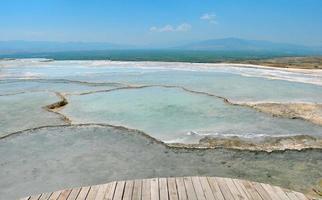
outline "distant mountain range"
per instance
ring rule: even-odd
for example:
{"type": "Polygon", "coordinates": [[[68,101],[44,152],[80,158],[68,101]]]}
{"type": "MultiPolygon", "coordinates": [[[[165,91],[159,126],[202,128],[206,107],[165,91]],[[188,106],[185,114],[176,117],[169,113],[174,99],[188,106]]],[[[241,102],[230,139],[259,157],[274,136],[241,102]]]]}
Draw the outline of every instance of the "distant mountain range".
{"type": "Polygon", "coordinates": [[[74,51],[83,51],[100,50],[123,49],[127,49],[134,48],[133,46],[129,45],[122,45],[110,43],[90,42],[59,42],[37,41],[0,41],[0,53],[16,53],[27,52],[32,53],[47,52],[51,52],[74,51]]]}
{"type": "Polygon", "coordinates": [[[308,46],[291,44],[283,43],[277,43],[268,41],[256,40],[248,40],[236,38],[225,38],[223,39],[218,39],[206,40],[192,43],[176,47],[177,49],[194,50],[220,51],[280,51],[290,53],[301,53],[318,52],[322,53],[322,47],[312,47],[308,46]]]}
{"type": "Polygon", "coordinates": [[[255,51],[259,52],[262,51],[277,52],[301,54],[322,54],[322,47],[312,47],[308,46],[291,44],[270,42],[271,41],[249,40],[234,38],[225,38],[223,39],[214,39],[194,42],[179,46],[171,46],[165,48],[137,46],[113,44],[114,43],[86,42],[69,42],[25,41],[0,41],[0,54],[29,53],[52,52],[82,51],[108,50],[151,49],[185,50],[208,51],[255,51]]]}

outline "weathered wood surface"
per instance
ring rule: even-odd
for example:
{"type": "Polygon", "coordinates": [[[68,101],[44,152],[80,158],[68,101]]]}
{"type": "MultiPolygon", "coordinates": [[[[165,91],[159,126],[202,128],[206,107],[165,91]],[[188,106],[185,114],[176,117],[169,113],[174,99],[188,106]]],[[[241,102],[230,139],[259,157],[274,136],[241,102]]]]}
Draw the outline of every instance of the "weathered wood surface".
{"type": "Polygon", "coordinates": [[[158,178],[137,180],[119,181],[100,185],[96,185],[70,189],[66,189],[50,193],[44,193],[23,198],[20,200],[122,200],[142,200],[146,199],[151,200],[311,200],[310,198],[301,193],[266,184],[242,180],[226,178],[212,177],[173,177],[171,178],[158,178]]]}

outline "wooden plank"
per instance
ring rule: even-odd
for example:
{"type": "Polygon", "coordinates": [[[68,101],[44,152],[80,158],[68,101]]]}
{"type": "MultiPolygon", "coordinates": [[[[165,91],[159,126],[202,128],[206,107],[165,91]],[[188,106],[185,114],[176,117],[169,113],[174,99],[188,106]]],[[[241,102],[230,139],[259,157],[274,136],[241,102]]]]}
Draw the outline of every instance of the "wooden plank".
{"type": "Polygon", "coordinates": [[[208,181],[206,177],[199,177],[199,180],[204,193],[205,197],[207,200],[211,200],[216,199],[213,194],[210,186],[208,181]]]}
{"type": "Polygon", "coordinates": [[[264,189],[260,183],[255,182],[251,182],[251,185],[255,188],[262,198],[262,199],[267,200],[272,200],[272,199],[269,194],[268,194],[266,190],[264,190],[264,189]]]}
{"type": "Polygon", "coordinates": [[[58,200],[67,200],[68,197],[72,190],[70,189],[65,189],[67,190],[63,190],[60,195],[57,199],[58,200]]]}
{"type": "Polygon", "coordinates": [[[296,200],[301,200],[296,196],[298,195],[296,195],[291,191],[287,192],[285,192],[286,194],[289,198],[289,199],[296,200]]]}
{"type": "Polygon", "coordinates": [[[143,179],[142,182],[142,200],[150,200],[151,198],[151,179],[143,179]]]}
{"type": "Polygon", "coordinates": [[[213,194],[215,198],[216,199],[221,200],[225,200],[225,199],[221,191],[217,182],[214,177],[209,177],[207,178],[210,186],[212,190],[213,194]]]}
{"type": "Polygon", "coordinates": [[[152,179],[151,180],[151,199],[154,200],[158,200],[160,199],[159,188],[159,182],[158,178],[154,178],[152,179]]]}
{"type": "Polygon", "coordinates": [[[53,192],[49,198],[48,200],[57,200],[57,199],[61,193],[63,191],[55,191],[57,192],[53,192]]]}
{"type": "Polygon", "coordinates": [[[99,185],[94,185],[96,186],[91,186],[91,187],[88,194],[86,198],[86,200],[95,200],[99,187],[99,185]]]}
{"type": "Polygon", "coordinates": [[[276,194],[281,198],[279,199],[286,200],[291,200],[289,198],[281,188],[276,186],[271,186],[274,192],[275,190],[276,194]]]}
{"type": "Polygon", "coordinates": [[[225,199],[234,200],[234,199],[236,200],[230,190],[225,181],[225,179],[219,177],[215,177],[216,182],[217,182],[220,189],[225,199]]]}
{"type": "Polygon", "coordinates": [[[183,178],[179,177],[181,178],[176,178],[176,183],[177,187],[178,195],[179,200],[187,200],[187,195],[185,187],[183,178]]]}
{"type": "Polygon", "coordinates": [[[104,200],[111,200],[113,199],[116,187],[116,184],[118,183],[114,182],[110,182],[112,183],[108,183],[107,186],[104,198],[104,200]]]}
{"type": "Polygon", "coordinates": [[[77,200],[85,200],[90,189],[90,187],[88,186],[84,187],[82,187],[76,199],[77,200]]]}
{"type": "Polygon", "coordinates": [[[67,200],[76,200],[77,197],[80,192],[81,188],[79,187],[77,188],[72,189],[71,193],[69,195],[67,200]]]}
{"type": "Polygon", "coordinates": [[[40,198],[41,194],[37,194],[39,195],[34,195],[30,196],[29,200],[38,200],[40,198]]]}
{"type": "Polygon", "coordinates": [[[130,180],[131,181],[126,181],[125,185],[125,189],[123,199],[126,200],[131,200],[132,196],[133,189],[134,183],[134,181],[130,180]]]}
{"type": "Polygon", "coordinates": [[[102,184],[101,186],[100,184],[96,195],[95,200],[104,200],[105,195],[107,190],[108,184],[102,184]]]}
{"type": "Polygon", "coordinates": [[[192,177],[185,177],[183,178],[187,194],[187,196],[188,200],[197,200],[197,198],[194,187],[193,188],[193,184],[191,178],[192,177]]]}
{"type": "Polygon", "coordinates": [[[178,198],[178,194],[176,182],[175,178],[168,178],[168,187],[169,199],[172,200],[178,200],[179,196],[178,198]]]}
{"type": "Polygon", "coordinates": [[[244,186],[247,192],[251,195],[252,199],[257,200],[263,200],[261,196],[260,196],[255,188],[253,188],[253,187],[250,183],[249,181],[241,180],[240,181],[244,186]]]}
{"type": "Polygon", "coordinates": [[[115,192],[114,195],[113,200],[121,200],[123,197],[124,189],[125,185],[125,181],[118,181],[116,184],[115,192]]]}
{"type": "Polygon", "coordinates": [[[18,200],[29,200],[30,198],[30,196],[26,197],[24,197],[18,200]]]}
{"type": "Polygon", "coordinates": [[[134,180],[133,190],[132,195],[132,200],[141,200],[142,192],[142,180],[136,179],[138,180],[134,180]]]}
{"type": "Polygon", "coordinates": [[[165,178],[159,178],[159,190],[160,200],[167,200],[169,199],[168,188],[167,183],[167,179],[165,178]]]}
{"type": "Polygon", "coordinates": [[[242,180],[226,178],[208,177],[185,177],[183,178],[159,178],[113,182],[107,184],[90,186],[81,188],[67,189],[50,193],[44,193],[23,198],[20,200],[122,200],[181,200],[219,200],[310,200],[304,194],[263,183],[253,182],[242,180]]]}
{"type": "Polygon", "coordinates": [[[30,196],[26,197],[24,197],[18,200],[29,200],[30,198],[30,196]]]}
{"type": "Polygon", "coordinates": [[[295,193],[299,199],[304,200],[308,200],[310,199],[303,194],[295,191],[292,192],[295,193]]]}
{"type": "Polygon", "coordinates": [[[249,198],[243,193],[239,191],[237,187],[234,183],[232,179],[228,178],[224,178],[225,181],[229,189],[234,197],[234,199],[239,200],[245,200],[249,198]]]}
{"type": "Polygon", "coordinates": [[[247,198],[245,199],[253,200],[252,196],[249,194],[245,187],[240,181],[241,180],[236,179],[232,179],[233,182],[241,194],[245,197],[247,198]]]}
{"type": "Polygon", "coordinates": [[[39,199],[40,200],[48,200],[52,193],[45,193],[41,194],[41,195],[39,199]]]}
{"type": "Polygon", "coordinates": [[[133,193],[132,196],[132,200],[141,200],[142,188],[142,180],[135,180],[134,183],[133,193]]]}
{"type": "Polygon", "coordinates": [[[273,200],[280,200],[280,198],[276,192],[275,192],[271,186],[267,184],[261,183],[262,186],[267,192],[271,197],[273,200]]]}
{"type": "Polygon", "coordinates": [[[191,179],[196,193],[198,200],[206,200],[201,184],[199,180],[199,177],[192,177],[191,179]]]}

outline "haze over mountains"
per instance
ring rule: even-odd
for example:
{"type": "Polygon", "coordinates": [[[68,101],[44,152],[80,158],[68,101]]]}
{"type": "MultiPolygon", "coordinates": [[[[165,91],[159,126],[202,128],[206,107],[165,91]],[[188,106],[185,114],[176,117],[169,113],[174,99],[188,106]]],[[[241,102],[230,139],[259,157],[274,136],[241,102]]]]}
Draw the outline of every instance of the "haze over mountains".
{"type": "Polygon", "coordinates": [[[302,54],[322,54],[322,47],[314,46],[316,47],[283,43],[277,43],[268,41],[254,40],[250,40],[235,38],[225,38],[223,39],[217,39],[198,41],[179,46],[171,45],[167,47],[149,46],[143,46],[123,45],[110,43],[90,42],[59,42],[37,41],[0,41],[0,54],[30,53],[51,52],[80,51],[114,50],[146,49],[185,50],[208,51],[261,51],[291,53],[302,54]]]}
{"type": "Polygon", "coordinates": [[[0,41],[0,53],[15,53],[28,52],[32,53],[43,52],[52,52],[75,51],[82,51],[99,50],[122,49],[127,49],[134,48],[133,46],[127,45],[123,45],[101,42],[103,43],[97,42],[62,42],[42,41],[0,41]]]}
{"type": "Polygon", "coordinates": [[[315,47],[300,45],[284,43],[277,43],[268,41],[260,40],[248,40],[236,38],[226,38],[222,39],[218,39],[206,40],[193,43],[177,47],[178,49],[199,50],[203,50],[226,51],[231,51],[229,50],[238,51],[284,51],[297,52],[306,51],[304,52],[313,51],[321,51],[322,49],[321,47],[315,47]]]}

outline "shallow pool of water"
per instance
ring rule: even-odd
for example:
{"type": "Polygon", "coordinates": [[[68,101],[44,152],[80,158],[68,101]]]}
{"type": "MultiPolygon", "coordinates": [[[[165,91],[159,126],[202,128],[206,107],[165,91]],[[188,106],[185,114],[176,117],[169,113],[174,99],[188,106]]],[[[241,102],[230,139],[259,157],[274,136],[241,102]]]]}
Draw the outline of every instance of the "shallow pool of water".
{"type": "Polygon", "coordinates": [[[57,111],[63,113],[75,123],[87,122],[117,124],[142,130],[161,140],[169,142],[195,142],[205,135],[222,135],[231,136],[236,135],[248,138],[262,136],[275,136],[301,134],[306,134],[316,136],[322,136],[322,127],[302,120],[279,118],[244,107],[224,103],[222,97],[232,102],[281,102],[285,103],[292,102],[322,103],[322,87],[319,81],[322,77],[322,72],[276,70],[245,66],[202,64],[150,62],[119,62],[97,61],[59,61],[27,60],[0,61],[0,97],[1,105],[0,109],[2,126],[0,131],[2,135],[15,131],[45,125],[58,124],[59,116],[45,111],[43,107],[55,101],[55,91],[64,94],[70,103],[65,107],[57,111]],[[108,91],[129,86],[148,86],[145,88],[108,91]],[[162,87],[151,87],[158,85],[162,87]]]}
{"type": "Polygon", "coordinates": [[[64,122],[59,115],[46,111],[42,106],[53,103],[58,100],[57,96],[53,93],[43,92],[37,92],[33,93],[26,93],[14,95],[6,96],[0,96],[0,137],[11,133],[26,129],[38,127],[39,126],[64,124],[64,122]]]}
{"type": "Polygon", "coordinates": [[[203,94],[197,94],[183,90],[180,88],[166,88],[157,86],[137,89],[126,89],[83,95],[76,95],[68,97],[69,103],[61,112],[75,123],[106,123],[125,126],[141,130],[160,140],[167,142],[192,143],[198,142],[202,137],[209,136],[238,136],[246,138],[270,136],[308,135],[321,136],[322,132],[321,126],[311,124],[307,121],[272,117],[271,115],[262,113],[247,107],[227,104],[221,99],[203,94]]]}

